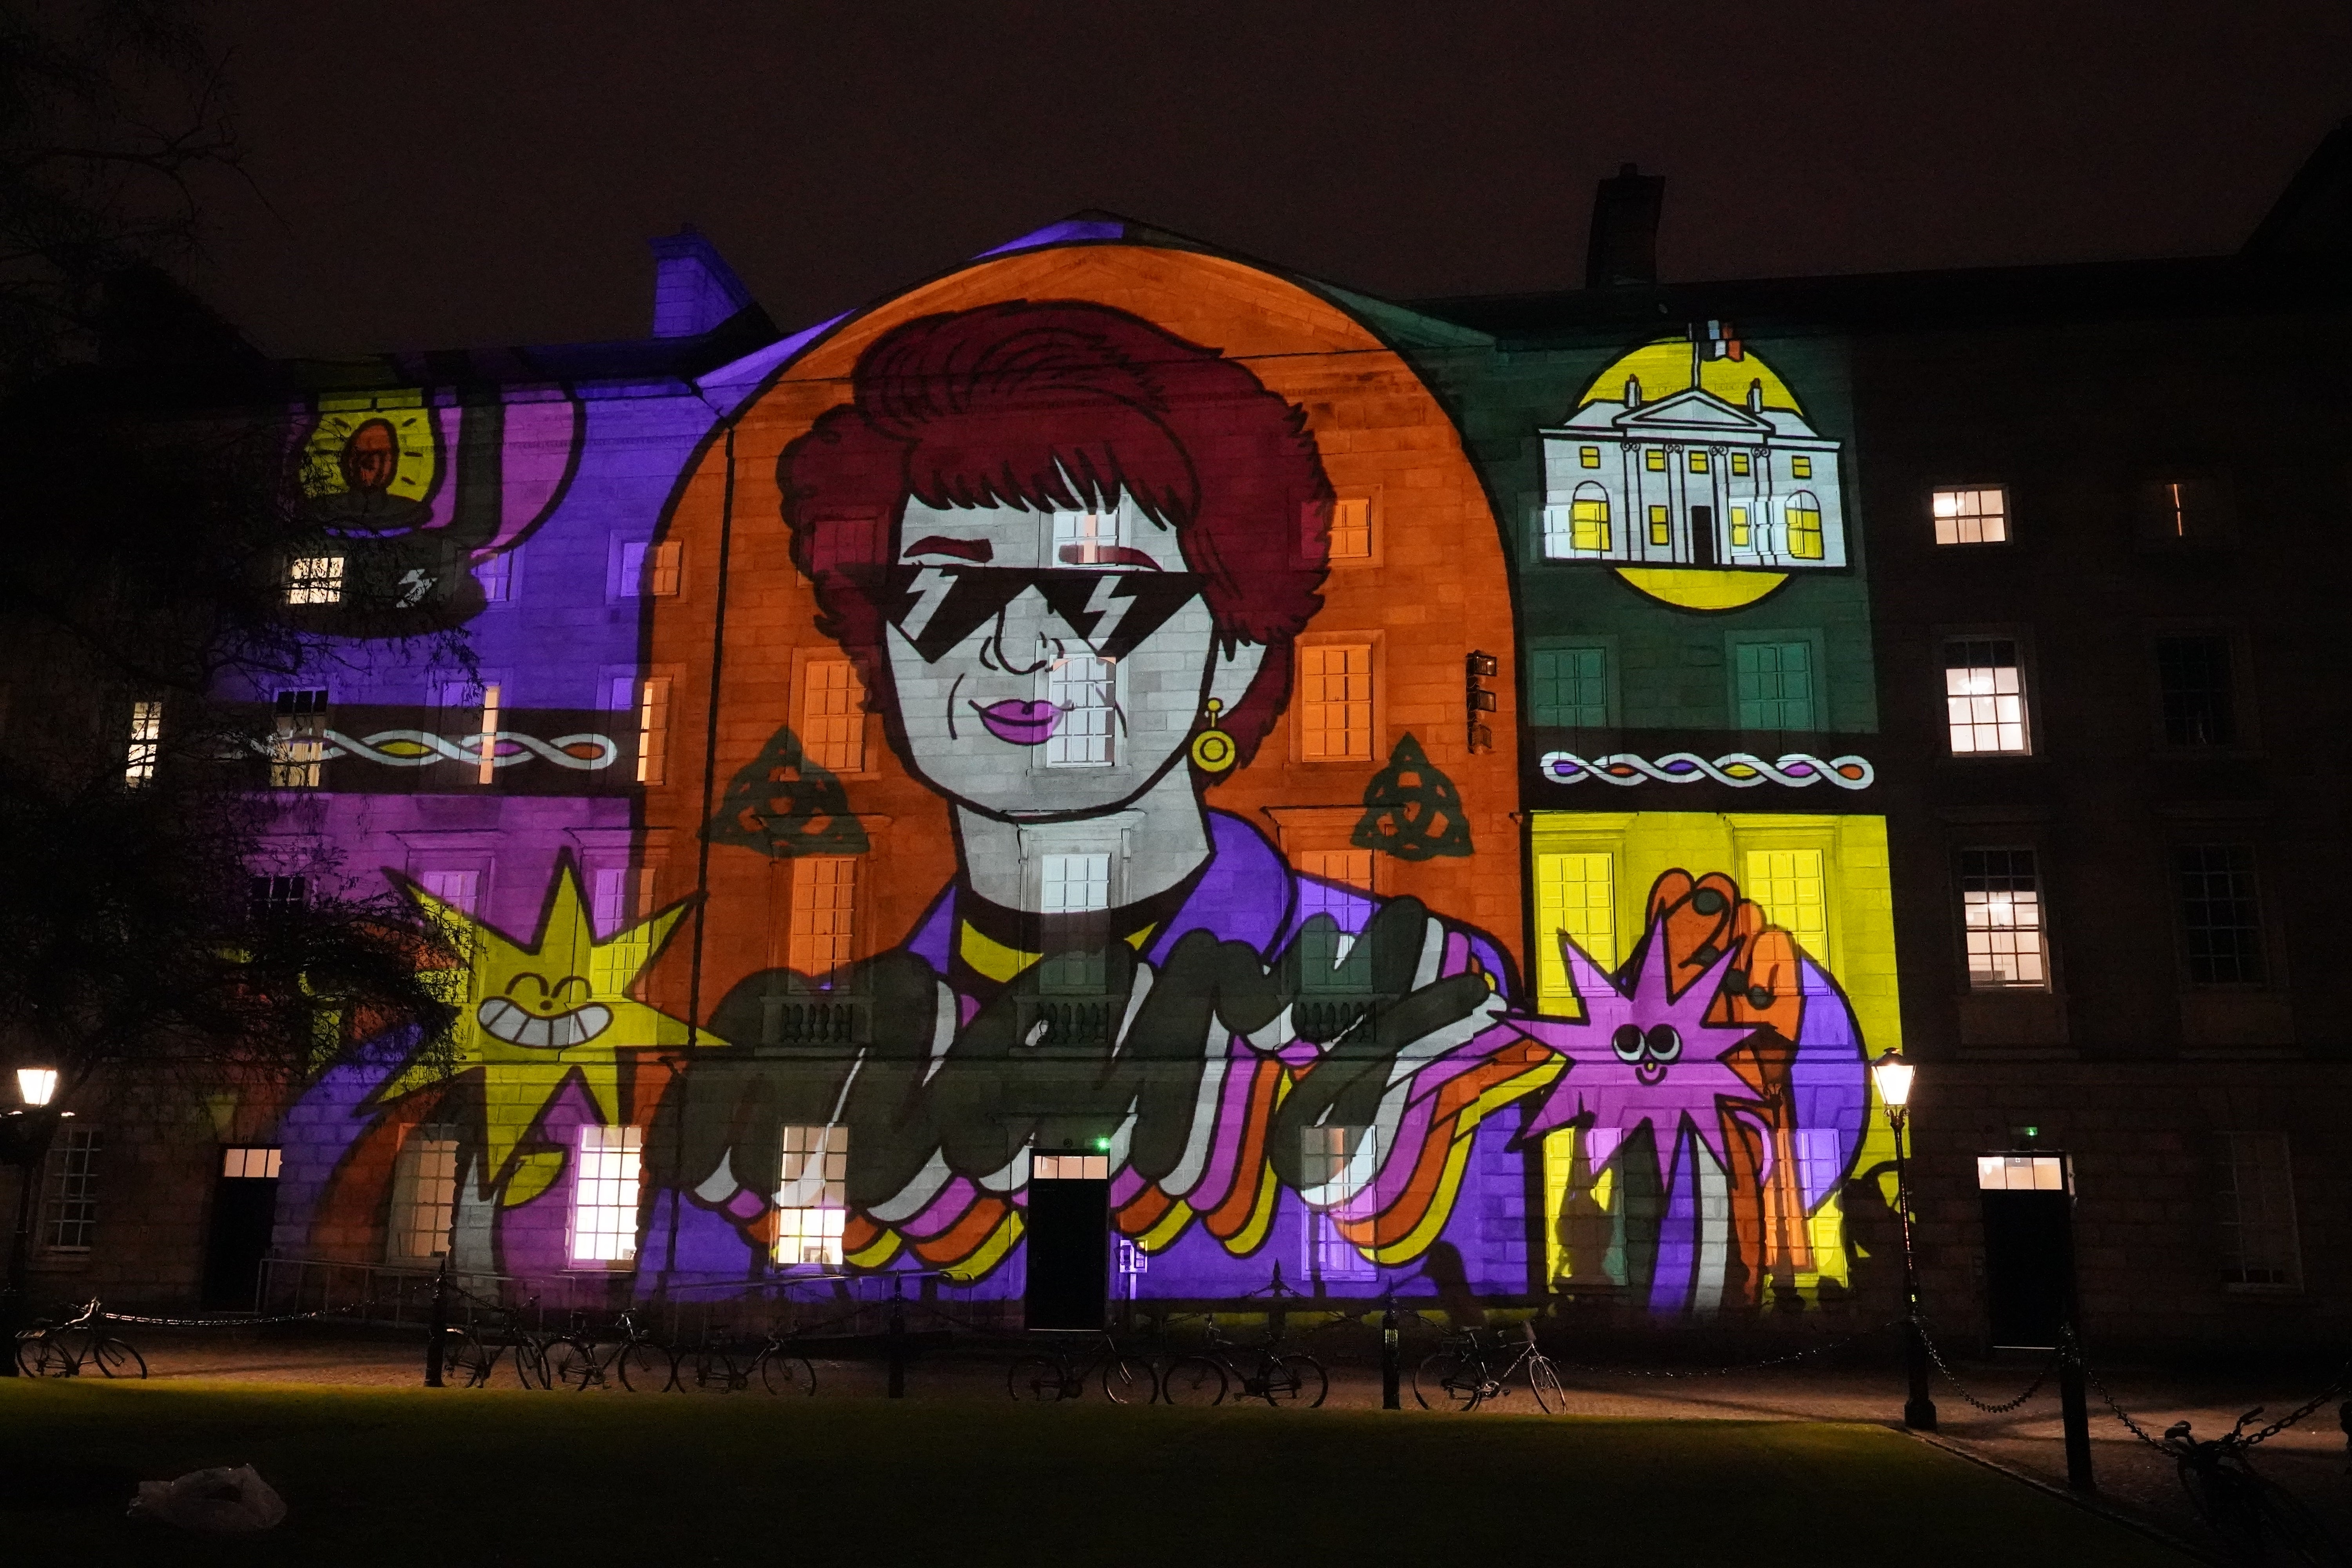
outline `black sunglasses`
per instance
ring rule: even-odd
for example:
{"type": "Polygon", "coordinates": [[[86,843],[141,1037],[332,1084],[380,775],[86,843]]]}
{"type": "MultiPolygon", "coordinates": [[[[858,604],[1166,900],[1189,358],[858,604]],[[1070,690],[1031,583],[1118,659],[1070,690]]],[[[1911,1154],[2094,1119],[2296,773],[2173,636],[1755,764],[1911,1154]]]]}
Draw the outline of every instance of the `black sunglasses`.
{"type": "Polygon", "coordinates": [[[1197,574],[1088,569],[903,564],[891,568],[885,613],[927,663],[936,662],[997,616],[1027,588],[1036,587],[1053,614],[1105,659],[1123,659],[1202,589],[1203,578],[1197,574]]]}

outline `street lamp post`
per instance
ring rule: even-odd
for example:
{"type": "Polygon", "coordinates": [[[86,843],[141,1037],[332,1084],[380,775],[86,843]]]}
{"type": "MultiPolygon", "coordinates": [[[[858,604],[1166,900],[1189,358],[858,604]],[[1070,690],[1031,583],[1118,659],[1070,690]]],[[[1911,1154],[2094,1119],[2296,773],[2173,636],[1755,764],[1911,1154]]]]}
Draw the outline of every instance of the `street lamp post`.
{"type": "Polygon", "coordinates": [[[5,1289],[0,1289],[0,1376],[16,1376],[19,1371],[13,1352],[17,1331],[26,1321],[26,1303],[37,1176],[53,1137],[58,1116],[50,1108],[59,1076],[55,1068],[27,1066],[16,1070],[22,1108],[0,1118],[0,1162],[16,1166],[18,1174],[17,1213],[6,1266],[5,1289]]]}
{"type": "Polygon", "coordinates": [[[1871,1072],[1892,1128],[1895,1146],[1896,1197],[1902,1247],[1905,1339],[1908,1391],[1903,1415],[1906,1427],[1929,1432],[1937,1427],[1937,1411],[1930,1394],[1927,1345],[1920,1314],[1912,1229],[1911,1198],[1907,1182],[1907,1103],[1916,1069],[1895,1051],[1888,1050],[1872,1063],[1871,1072]]]}

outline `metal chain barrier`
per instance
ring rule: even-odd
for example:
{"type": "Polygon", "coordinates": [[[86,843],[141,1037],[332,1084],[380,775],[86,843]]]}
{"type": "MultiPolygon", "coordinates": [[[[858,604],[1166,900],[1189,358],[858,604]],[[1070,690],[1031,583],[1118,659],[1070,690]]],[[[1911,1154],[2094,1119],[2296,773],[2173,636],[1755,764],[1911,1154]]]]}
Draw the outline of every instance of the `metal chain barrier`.
{"type": "Polygon", "coordinates": [[[163,1326],[179,1328],[227,1328],[268,1325],[318,1320],[331,1315],[323,1310],[268,1317],[209,1319],[143,1316],[115,1312],[110,1310],[101,1311],[100,1316],[107,1321],[143,1326],[163,1326]]]}
{"type": "Polygon", "coordinates": [[[1988,1415],[2002,1415],[2018,1409],[2040,1391],[2063,1360],[2063,1351],[2055,1352],[2025,1389],[2010,1400],[1996,1404],[1980,1399],[1962,1383],[1947,1363],[1922,1320],[1916,1325],[1920,1339],[1937,1370],[1967,1404],[1988,1415]]]}
{"type": "MultiPolygon", "coordinates": [[[[2238,1439],[2241,1447],[2253,1447],[2305,1419],[2325,1405],[2352,1390],[2352,1363],[2348,1363],[2329,1385],[2299,1406],[2254,1433],[2238,1439]]],[[[2069,1344],[2090,1386],[2096,1391],[2116,1418],[2141,1442],[2168,1453],[2174,1451],[2154,1436],[2125,1410],[2082,1356],[2080,1344],[2069,1334],[2069,1344]]]]}
{"type": "Polygon", "coordinates": [[[1806,1349],[1759,1360],[1704,1369],[1671,1369],[1609,1366],[1552,1358],[1554,1366],[1585,1373],[1672,1379],[1715,1377],[1803,1361],[1855,1343],[1900,1324],[1897,1319],[1806,1349]]]}

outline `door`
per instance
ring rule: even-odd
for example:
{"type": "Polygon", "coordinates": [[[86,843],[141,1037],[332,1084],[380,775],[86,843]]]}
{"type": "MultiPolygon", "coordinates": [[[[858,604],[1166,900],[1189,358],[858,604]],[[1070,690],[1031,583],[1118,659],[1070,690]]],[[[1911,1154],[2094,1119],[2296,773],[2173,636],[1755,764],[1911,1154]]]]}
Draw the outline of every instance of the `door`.
{"type": "Polygon", "coordinates": [[[2061,1329],[2071,1320],[2074,1297],[2074,1262],[2071,1230],[2071,1173],[2063,1154],[2008,1154],[1979,1157],[1979,1194],[1984,1229],[1987,1315],[1994,1348],[2052,1349],[2059,1344],[2061,1329]]]}
{"type": "Polygon", "coordinates": [[[1692,563],[1698,567],[1711,568],[1717,565],[1713,507],[1709,505],[1695,505],[1689,509],[1689,541],[1692,563]]]}
{"type": "Polygon", "coordinates": [[[250,1309],[255,1302],[259,1265],[270,1249],[282,1152],[277,1147],[232,1147],[225,1149],[216,1177],[207,1238],[202,1301],[208,1308],[250,1309]]]}
{"type": "Polygon", "coordinates": [[[1106,1154],[1034,1154],[1024,1237],[1026,1251],[1025,1324],[1029,1329],[1097,1330],[1105,1327],[1109,1250],[1108,1160],[1106,1154]]]}

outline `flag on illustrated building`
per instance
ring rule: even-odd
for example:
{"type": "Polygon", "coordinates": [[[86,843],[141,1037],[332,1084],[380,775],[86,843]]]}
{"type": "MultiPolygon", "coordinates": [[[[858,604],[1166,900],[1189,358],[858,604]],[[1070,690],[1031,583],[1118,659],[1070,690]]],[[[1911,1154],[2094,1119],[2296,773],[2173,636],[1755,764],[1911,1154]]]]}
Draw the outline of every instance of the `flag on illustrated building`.
{"type": "Polygon", "coordinates": [[[1741,360],[1745,352],[1731,322],[1710,319],[1702,327],[1693,326],[1692,332],[1693,341],[1702,347],[1704,358],[1741,360]]]}

